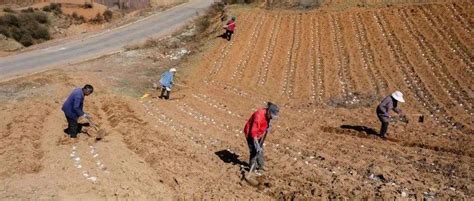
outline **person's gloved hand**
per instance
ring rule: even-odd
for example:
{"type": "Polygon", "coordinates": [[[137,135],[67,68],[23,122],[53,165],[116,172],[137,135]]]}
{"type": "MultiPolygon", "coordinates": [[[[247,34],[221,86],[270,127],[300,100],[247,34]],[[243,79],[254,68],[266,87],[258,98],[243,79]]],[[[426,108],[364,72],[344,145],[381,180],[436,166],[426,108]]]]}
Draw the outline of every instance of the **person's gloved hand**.
{"type": "Polygon", "coordinates": [[[87,119],[91,119],[90,115],[86,113],[84,113],[83,117],[87,119]]]}

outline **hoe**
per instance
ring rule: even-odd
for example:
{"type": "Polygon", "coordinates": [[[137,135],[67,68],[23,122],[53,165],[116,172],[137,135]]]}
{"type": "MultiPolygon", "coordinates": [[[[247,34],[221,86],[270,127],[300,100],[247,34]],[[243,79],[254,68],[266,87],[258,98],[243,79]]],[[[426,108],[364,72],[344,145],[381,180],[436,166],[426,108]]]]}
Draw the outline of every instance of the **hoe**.
{"type": "Polygon", "coordinates": [[[90,127],[93,128],[96,134],[95,139],[97,140],[95,141],[100,141],[104,137],[106,132],[105,129],[102,129],[89,118],[85,118],[85,120],[88,124],[89,122],[90,127]]]}
{"type": "MultiPolygon", "coordinates": [[[[254,186],[258,186],[259,184],[259,180],[258,182],[255,178],[251,177],[253,172],[255,169],[255,162],[250,168],[249,173],[246,175],[244,175],[244,179],[251,185],[254,186]]],[[[260,143],[260,147],[264,148],[263,147],[263,146],[265,139],[267,135],[267,133],[265,133],[265,135],[263,137],[262,141],[260,143]]],[[[257,154],[259,154],[258,152],[257,154]]]]}
{"type": "MultiPolygon", "coordinates": [[[[424,123],[425,118],[423,114],[406,114],[406,116],[411,116],[416,117],[418,118],[417,122],[420,123],[424,123]]],[[[403,122],[407,124],[409,123],[409,122],[408,118],[404,117],[392,117],[391,120],[393,122],[399,122],[397,121],[403,122]]]]}

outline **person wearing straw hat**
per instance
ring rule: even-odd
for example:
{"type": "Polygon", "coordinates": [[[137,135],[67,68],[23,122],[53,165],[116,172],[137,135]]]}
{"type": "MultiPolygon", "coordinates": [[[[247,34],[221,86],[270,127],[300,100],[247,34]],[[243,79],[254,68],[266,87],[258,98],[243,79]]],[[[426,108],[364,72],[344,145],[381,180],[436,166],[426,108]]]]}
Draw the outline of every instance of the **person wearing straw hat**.
{"type": "Polygon", "coordinates": [[[405,101],[402,92],[398,91],[394,91],[390,96],[385,97],[377,107],[376,112],[377,116],[381,123],[380,136],[381,137],[385,139],[386,139],[386,135],[391,117],[389,113],[390,110],[392,110],[402,117],[406,115],[402,111],[398,106],[398,102],[404,103],[405,101]]]}
{"type": "Polygon", "coordinates": [[[176,70],[175,68],[171,68],[170,70],[163,73],[159,81],[161,86],[161,95],[158,97],[161,99],[165,98],[167,101],[170,97],[171,89],[174,83],[173,80],[174,80],[174,76],[176,72],[176,70]]]}
{"type": "Polygon", "coordinates": [[[262,108],[254,112],[247,122],[244,128],[244,132],[249,149],[250,153],[249,166],[250,173],[254,168],[258,170],[264,170],[263,145],[266,135],[270,132],[271,128],[271,121],[277,119],[279,112],[279,107],[275,104],[268,102],[266,108],[262,108]]]}

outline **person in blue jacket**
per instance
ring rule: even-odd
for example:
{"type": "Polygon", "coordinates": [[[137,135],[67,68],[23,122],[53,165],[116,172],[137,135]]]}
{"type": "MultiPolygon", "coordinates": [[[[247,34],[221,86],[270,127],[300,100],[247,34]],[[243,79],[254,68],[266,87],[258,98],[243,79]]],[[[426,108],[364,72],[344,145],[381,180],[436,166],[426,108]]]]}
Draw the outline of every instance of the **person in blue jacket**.
{"type": "Polygon", "coordinates": [[[62,110],[66,117],[68,124],[68,128],[65,130],[71,138],[76,138],[78,133],[80,133],[82,129],[82,125],[78,123],[79,117],[83,117],[89,119],[89,115],[83,111],[83,104],[85,96],[87,96],[93,93],[93,86],[87,84],[82,88],[78,88],[74,89],[62,106],[62,110]]]}
{"type": "Polygon", "coordinates": [[[168,71],[164,72],[161,76],[160,81],[159,80],[161,87],[161,95],[158,97],[161,99],[166,98],[164,99],[168,100],[170,96],[171,89],[174,83],[173,81],[176,70],[175,68],[172,68],[168,71]]]}

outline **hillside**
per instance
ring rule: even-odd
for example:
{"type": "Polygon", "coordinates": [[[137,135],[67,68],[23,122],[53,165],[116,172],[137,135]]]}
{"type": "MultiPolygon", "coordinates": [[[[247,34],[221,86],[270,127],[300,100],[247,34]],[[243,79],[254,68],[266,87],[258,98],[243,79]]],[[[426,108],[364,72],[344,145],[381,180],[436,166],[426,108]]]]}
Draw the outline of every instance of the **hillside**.
{"type": "Polygon", "coordinates": [[[330,200],[400,199],[469,200],[474,197],[472,166],[474,162],[473,109],[472,2],[460,2],[412,4],[335,10],[271,10],[246,6],[231,6],[228,11],[237,17],[237,28],[232,41],[220,39],[212,32],[205,38],[180,37],[197,28],[190,26],[181,33],[157,41],[149,40],[145,48],[130,48],[123,52],[70,66],[67,70],[53,70],[0,83],[0,126],[0,161],[7,161],[0,169],[0,199],[111,199],[166,200],[197,199],[240,200],[330,200]],[[242,128],[254,110],[265,106],[267,100],[280,105],[281,113],[265,143],[266,172],[259,179],[260,185],[256,188],[245,183],[241,177],[249,155],[242,128]],[[94,94],[86,98],[85,108],[107,133],[104,140],[96,142],[91,135],[81,134],[78,140],[70,140],[62,133],[66,123],[60,107],[70,90],[89,82],[97,88],[94,94]],[[403,91],[407,102],[399,106],[409,115],[410,123],[395,122],[390,125],[388,140],[382,140],[377,134],[380,125],[374,110],[380,101],[395,90],[403,91]],[[169,101],[157,99],[158,92],[149,88],[169,66],[178,68],[176,84],[169,101]],[[424,121],[418,121],[417,114],[424,114],[424,121]],[[175,56],[190,51],[192,56],[175,56]]]}

